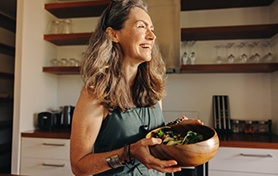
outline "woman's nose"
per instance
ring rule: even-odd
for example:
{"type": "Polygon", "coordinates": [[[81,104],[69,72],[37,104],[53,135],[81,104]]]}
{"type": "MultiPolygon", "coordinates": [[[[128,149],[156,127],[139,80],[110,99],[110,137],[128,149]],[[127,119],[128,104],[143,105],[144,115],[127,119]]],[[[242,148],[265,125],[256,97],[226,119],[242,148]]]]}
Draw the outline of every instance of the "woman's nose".
{"type": "Polygon", "coordinates": [[[155,40],[156,38],[156,36],[153,31],[154,30],[148,29],[146,37],[147,37],[147,39],[151,40],[155,40]]]}

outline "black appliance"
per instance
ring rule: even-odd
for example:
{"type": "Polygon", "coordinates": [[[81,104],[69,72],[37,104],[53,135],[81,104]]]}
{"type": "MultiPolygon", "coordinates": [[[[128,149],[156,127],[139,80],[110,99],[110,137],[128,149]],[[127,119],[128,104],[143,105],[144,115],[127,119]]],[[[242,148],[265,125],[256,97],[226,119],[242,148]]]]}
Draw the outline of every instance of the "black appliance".
{"type": "Polygon", "coordinates": [[[38,114],[38,125],[39,129],[46,130],[50,130],[54,128],[58,128],[61,124],[61,113],[57,112],[42,112],[38,114]]]}
{"type": "Polygon", "coordinates": [[[69,106],[71,105],[62,107],[61,118],[61,123],[62,127],[67,128],[71,128],[71,125],[73,114],[75,107],[73,106],[69,106]]]}

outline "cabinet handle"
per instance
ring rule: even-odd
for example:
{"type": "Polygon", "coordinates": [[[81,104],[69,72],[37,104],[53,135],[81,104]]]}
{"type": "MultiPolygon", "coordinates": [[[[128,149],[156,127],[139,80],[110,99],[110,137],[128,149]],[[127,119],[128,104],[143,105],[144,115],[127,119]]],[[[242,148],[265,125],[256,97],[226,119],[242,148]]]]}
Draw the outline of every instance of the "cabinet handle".
{"type": "Polygon", "coordinates": [[[247,154],[241,153],[240,155],[244,157],[257,157],[268,158],[272,158],[272,155],[268,154],[247,154]]]}
{"type": "Polygon", "coordinates": [[[43,163],[42,166],[46,166],[55,167],[64,167],[66,165],[64,164],[53,164],[43,163]]]}
{"type": "Polygon", "coordinates": [[[65,146],[65,144],[61,144],[49,143],[43,143],[43,145],[52,146],[65,146]]]}

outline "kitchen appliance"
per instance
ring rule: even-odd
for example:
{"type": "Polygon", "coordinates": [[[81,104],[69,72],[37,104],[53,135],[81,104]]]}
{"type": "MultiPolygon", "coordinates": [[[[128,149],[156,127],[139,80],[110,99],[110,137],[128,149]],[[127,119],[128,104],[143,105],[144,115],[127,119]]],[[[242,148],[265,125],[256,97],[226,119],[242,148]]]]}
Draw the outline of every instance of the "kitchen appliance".
{"type": "Polygon", "coordinates": [[[66,106],[62,107],[61,116],[61,124],[63,128],[71,128],[71,126],[72,118],[75,107],[73,106],[67,105],[69,106],[66,106]]]}
{"type": "Polygon", "coordinates": [[[46,112],[40,112],[38,115],[38,125],[39,129],[44,130],[50,130],[54,128],[58,128],[61,124],[61,114],[58,112],[50,112],[44,111],[46,112]]]}

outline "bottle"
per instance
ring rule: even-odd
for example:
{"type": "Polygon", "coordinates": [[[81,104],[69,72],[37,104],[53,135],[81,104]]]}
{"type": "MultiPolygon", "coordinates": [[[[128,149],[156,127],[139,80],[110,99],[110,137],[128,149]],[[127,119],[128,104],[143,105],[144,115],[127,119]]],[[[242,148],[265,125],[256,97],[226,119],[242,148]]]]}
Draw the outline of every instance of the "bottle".
{"type": "Polygon", "coordinates": [[[240,133],[241,131],[241,125],[239,120],[232,120],[232,132],[235,133],[240,133]]]}
{"type": "Polygon", "coordinates": [[[188,56],[186,52],[185,51],[182,57],[182,65],[186,65],[188,60],[188,56]]]}
{"type": "Polygon", "coordinates": [[[195,52],[192,52],[190,56],[190,61],[192,65],[194,65],[196,60],[196,56],[195,52]]]}

